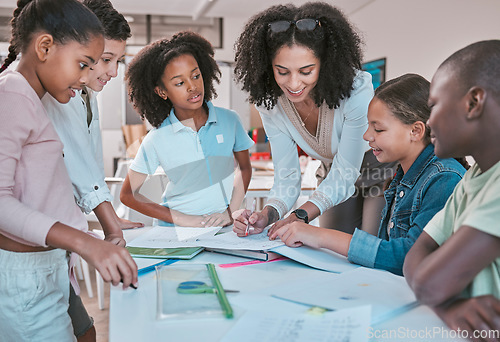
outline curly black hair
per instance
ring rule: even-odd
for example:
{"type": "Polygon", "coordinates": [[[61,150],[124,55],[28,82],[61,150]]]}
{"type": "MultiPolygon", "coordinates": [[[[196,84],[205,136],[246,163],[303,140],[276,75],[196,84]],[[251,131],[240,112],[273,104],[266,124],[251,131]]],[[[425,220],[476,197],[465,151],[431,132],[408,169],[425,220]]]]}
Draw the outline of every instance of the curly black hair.
{"type": "Polygon", "coordinates": [[[321,63],[321,70],[317,84],[311,95],[318,107],[325,101],[330,108],[336,108],[340,105],[340,101],[350,96],[353,82],[357,71],[361,69],[362,53],[361,48],[362,42],[359,35],[340,10],[324,2],[309,2],[299,7],[291,4],[273,6],[262,12],[252,17],[246,25],[243,32],[235,43],[235,79],[242,84],[242,89],[249,92],[249,102],[258,105],[264,105],[269,109],[275,106],[279,96],[283,93],[275,81],[272,66],[272,60],[280,48],[284,46],[300,45],[312,50],[321,63]],[[293,21],[306,18],[319,19],[319,23],[313,31],[300,31],[293,25],[284,32],[274,33],[269,30],[268,25],[276,21],[293,21]]]}
{"type": "Polygon", "coordinates": [[[83,0],[83,4],[87,6],[97,17],[101,22],[104,28],[106,39],[124,41],[131,37],[131,30],[129,24],[122,14],[117,11],[109,0],[83,0]]]}
{"type": "Polygon", "coordinates": [[[146,119],[155,127],[159,127],[168,116],[173,106],[169,99],[165,100],[155,93],[156,86],[164,87],[161,80],[164,70],[170,61],[180,56],[187,54],[192,55],[197,62],[203,79],[204,89],[204,102],[203,106],[208,114],[208,107],[206,103],[217,96],[214,85],[214,81],[219,84],[221,73],[214,57],[214,51],[212,45],[204,38],[196,33],[189,31],[183,31],[173,36],[170,40],[164,39],[154,42],[142,49],[131,61],[124,78],[128,81],[128,89],[130,101],[138,111],[141,117],[146,119]]]}

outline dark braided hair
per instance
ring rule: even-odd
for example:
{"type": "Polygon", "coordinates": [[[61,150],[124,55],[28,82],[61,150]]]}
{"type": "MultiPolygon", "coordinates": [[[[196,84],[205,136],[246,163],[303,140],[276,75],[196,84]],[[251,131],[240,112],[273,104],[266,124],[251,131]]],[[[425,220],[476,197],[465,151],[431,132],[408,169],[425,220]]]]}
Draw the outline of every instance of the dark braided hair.
{"type": "Polygon", "coordinates": [[[170,40],[164,39],[154,42],[144,48],[133,58],[127,70],[125,78],[128,82],[128,89],[130,101],[138,111],[141,117],[146,119],[155,127],[159,127],[168,116],[173,106],[170,99],[165,100],[156,94],[155,90],[157,86],[164,88],[161,78],[168,63],[177,57],[188,54],[193,56],[197,62],[203,79],[204,89],[204,101],[203,108],[208,112],[206,102],[217,96],[214,85],[214,81],[218,83],[221,74],[218,66],[214,58],[214,50],[210,43],[203,37],[193,32],[183,31],[173,36],[170,40]]]}
{"type": "Polygon", "coordinates": [[[101,22],[104,28],[104,38],[111,40],[125,41],[131,37],[131,30],[129,24],[122,14],[117,11],[109,0],[84,0],[83,4],[87,6],[97,17],[101,22]]]}
{"type": "Polygon", "coordinates": [[[0,72],[4,71],[17,57],[19,53],[25,52],[31,40],[33,33],[40,31],[46,32],[51,35],[56,43],[64,44],[70,41],[75,41],[82,44],[86,44],[91,37],[103,35],[103,29],[101,24],[95,15],[86,7],[80,2],[73,0],[18,0],[17,7],[14,11],[11,21],[12,32],[9,49],[9,53],[2,66],[0,72]]]}
{"type": "MultiPolygon", "coordinates": [[[[393,115],[405,125],[411,125],[416,122],[421,120],[425,125],[430,116],[431,109],[428,105],[428,101],[430,86],[430,82],[420,75],[414,74],[405,74],[396,78],[390,80],[380,85],[375,91],[375,97],[383,102],[389,109],[393,115]]],[[[426,124],[424,140],[424,144],[427,145],[431,142],[430,135],[430,129],[426,124]]]]}
{"type": "Polygon", "coordinates": [[[275,106],[279,96],[283,93],[275,81],[272,66],[272,61],[279,49],[284,46],[300,45],[310,49],[321,62],[321,70],[317,84],[311,95],[319,107],[325,101],[330,108],[338,107],[341,100],[349,97],[353,88],[352,84],[357,71],[361,69],[362,54],[361,49],[361,39],[344,15],[340,10],[324,2],[310,2],[298,7],[292,4],[273,6],[251,18],[235,44],[235,76],[236,80],[242,84],[242,89],[249,92],[249,102],[258,105],[264,105],[269,109],[275,106]],[[268,28],[269,24],[276,21],[291,21],[308,18],[319,20],[320,24],[313,31],[301,31],[292,25],[286,32],[273,33],[268,28]]]}

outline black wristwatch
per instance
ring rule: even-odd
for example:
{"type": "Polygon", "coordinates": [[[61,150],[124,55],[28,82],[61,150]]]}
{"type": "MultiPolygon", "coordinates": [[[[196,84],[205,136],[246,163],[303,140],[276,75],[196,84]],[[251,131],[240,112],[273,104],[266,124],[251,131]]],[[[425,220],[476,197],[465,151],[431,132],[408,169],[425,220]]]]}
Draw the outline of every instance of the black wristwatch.
{"type": "Polygon", "coordinates": [[[307,211],[303,209],[297,209],[293,211],[292,210],[292,214],[296,214],[295,215],[298,219],[303,220],[307,225],[309,222],[309,220],[307,211]]]}

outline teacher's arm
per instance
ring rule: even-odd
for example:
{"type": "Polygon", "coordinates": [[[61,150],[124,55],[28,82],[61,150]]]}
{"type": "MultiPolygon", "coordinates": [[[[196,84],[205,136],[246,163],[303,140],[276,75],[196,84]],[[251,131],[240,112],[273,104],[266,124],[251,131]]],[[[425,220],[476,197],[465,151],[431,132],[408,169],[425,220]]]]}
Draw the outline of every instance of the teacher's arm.
{"type": "MultiPolygon", "coordinates": [[[[314,205],[319,208],[319,216],[328,209],[349,199],[355,192],[355,183],[360,174],[360,170],[364,154],[368,147],[367,142],[362,138],[368,126],[367,115],[368,106],[373,96],[373,87],[368,76],[359,79],[360,85],[354,89],[349,98],[344,105],[335,110],[334,114],[336,118],[334,122],[332,139],[335,139],[336,132],[341,131],[336,153],[332,161],[331,169],[326,177],[318,187],[309,200],[314,205]]],[[[310,215],[310,220],[317,216],[310,215]]]]}
{"type": "Polygon", "coordinates": [[[246,236],[247,226],[251,226],[250,234],[257,234],[262,232],[269,225],[281,219],[290,209],[296,201],[301,191],[301,174],[296,142],[285,127],[283,119],[283,114],[279,112],[278,105],[267,114],[264,109],[259,108],[260,113],[266,134],[270,143],[274,169],[274,184],[270,191],[266,205],[262,211],[253,213],[249,210],[245,210],[239,217],[235,219],[233,230],[241,237],[246,236]]]}

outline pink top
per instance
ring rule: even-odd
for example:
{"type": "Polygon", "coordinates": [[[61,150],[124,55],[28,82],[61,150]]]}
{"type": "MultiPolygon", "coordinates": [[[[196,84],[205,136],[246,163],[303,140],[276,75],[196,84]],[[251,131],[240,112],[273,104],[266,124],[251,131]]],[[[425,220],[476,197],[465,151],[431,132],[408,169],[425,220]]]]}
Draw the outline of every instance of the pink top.
{"type": "Polygon", "coordinates": [[[0,76],[0,234],[25,245],[46,247],[46,237],[52,225],[58,221],[82,231],[87,231],[88,227],[85,217],[76,205],[73,195],[70,180],[63,159],[63,145],[51,123],[37,94],[22,75],[15,71],[4,71],[0,76]]]}

